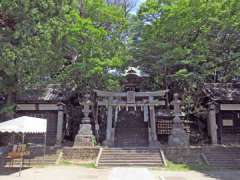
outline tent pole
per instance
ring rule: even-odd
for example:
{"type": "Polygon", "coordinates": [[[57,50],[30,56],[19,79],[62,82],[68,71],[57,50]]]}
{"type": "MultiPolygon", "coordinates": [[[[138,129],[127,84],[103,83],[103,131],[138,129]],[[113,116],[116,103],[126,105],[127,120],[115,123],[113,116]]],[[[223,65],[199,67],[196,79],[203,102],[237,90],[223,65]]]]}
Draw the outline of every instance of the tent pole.
{"type": "Polygon", "coordinates": [[[44,134],[44,154],[43,159],[45,162],[46,150],[46,140],[47,136],[45,132],[44,134]]]}
{"type": "Polygon", "coordinates": [[[15,143],[15,133],[12,133],[12,145],[16,144],[15,143]]]}
{"type": "MultiPolygon", "coordinates": [[[[19,176],[21,176],[21,172],[23,167],[23,153],[24,153],[21,148],[21,162],[19,172],[19,176]]],[[[22,148],[25,140],[25,135],[26,134],[22,133],[22,148]]]]}

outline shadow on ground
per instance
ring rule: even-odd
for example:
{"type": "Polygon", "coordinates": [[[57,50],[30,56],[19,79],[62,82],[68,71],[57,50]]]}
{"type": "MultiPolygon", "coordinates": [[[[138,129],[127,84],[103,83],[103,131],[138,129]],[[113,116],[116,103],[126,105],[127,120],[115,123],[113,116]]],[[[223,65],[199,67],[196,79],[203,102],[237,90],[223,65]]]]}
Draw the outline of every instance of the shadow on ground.
{"type": "Polygon", "coordinates": [[[240,174],[240,169],[239,167],[233,168],[218,168],[206,165],[207,164],[189,164],[179,163],[175,163],[171,161],[168,161],[168,165],[164,170],[174,171],[178,172],[182,172],[193,171],[198,172],[205,176],[207,178],[211,178],[219,180],[239,180],[240,174]]]}
{"type": "MultiPolygon", "coordinates": [[[[8,168],[4,167],[1,167],[0,170],[0,176],[4,176],[9,175],[16,173],[18,173],[20,171],[19,167],[6,167],[8,168]]],[[[23,168],[22,171],[27,170],[25,169],[30,169],[28,168],[23,168]]]]}

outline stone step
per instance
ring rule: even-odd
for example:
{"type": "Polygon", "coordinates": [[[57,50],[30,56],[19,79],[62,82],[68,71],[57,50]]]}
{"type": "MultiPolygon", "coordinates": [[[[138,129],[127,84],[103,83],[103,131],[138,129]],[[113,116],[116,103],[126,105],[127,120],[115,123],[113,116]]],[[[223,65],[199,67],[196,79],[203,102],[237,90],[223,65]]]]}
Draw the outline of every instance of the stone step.
{"type": "MultiPolygon", "coordinates": [[[[58,159],[47,159],[49,158],[43,159],[44,158],[40,159],[24,159],[25,162],[30,162],[28,161],[32,162],[36,162],[45,160],[46,161],[55,161],[58,159]]],[[[14,159],[13,162],[21,162],[21,159],[14,159]]],[[[6,160],[6,162],[10,162],[12,160],[6,160]]]]}
{"type": "Polygon", "coordinates": [[[224,162],[230,162],[231,163],[236,162],[240,162],[240,160],[228,159],[230,160],[226,159],[209,159],[207,160],[211,163],[213,163],[217,162],[215,163],[219,162],[223,163],[224,162]]]}
{"type": "Polygon", "coordinates": [[[104,152],[103,154],[102,152],[102,155],[107,156],[112,156],[114,157],[119,156],[123,156],[134,157],[132,156],[137,157],[135,156],[142,157],[154,157],[159,156],[160,158],[159,153],[120,153],[122,152],[116,153],[108,153],[104,152]]]}
{"type": "MultiPolygon", "coordinates": [[[[46,163],[54,163],[57,161],[47,160],[43,160],[45,161],[42,160],[40,161],[25,161],[22,163],[27,164],[38,164],[41,163],[39,164],[46,163]]],[[[21,161],[14,161],[13,164],[21,164],[21,161]]],[[[9,161],[7,162],[4,163],[6,164],[10,164],[13,162],[9,161]]]]}
{"type": "MultiPolygon", "coordinates": [[[[216,156],[217,157],[227,154],[227,157],[239,157],[240,155],[239,153],[231,153],[224,152],[220,153],[215,153],[217,154],[212,153],[208,153],[207,152],[208,156],[215,157],[216,156]]],[[[225,157],[224,155],[223,157],[225,157]]]]}
{"type": "Polygon", "coordinates": [[[159,153],[153,152],[155,153],[148,153],[144,152],[146,153],[138,152],[128,152],[130,153],[122,152],[112,152],[114,153],[108,152],[103,152],[102,155],[103,155],[111,156],[109,155],[117,156],[123,156],[121,155],[126,156],[147,156],[152,157],[159,156],[159,153]]]}
{"type": "Polygon", "coordinates": [[[115,137],[116,141],[121,141],[132,142],[136,141],[140,142],[144,142],[148,140],[148,139],[147,135],[146,137],[140,136],[131,136],[131,138],[129,138],[129,136],[125,138],[121,137],[121,138],[116,137],[116,139],[115,137]]]}
{"type": "Polygon", "coordinates": [[[159,156],[153,156],[149,157],[141,156],[128,156],[122,155],[122,157],[111,156],[107,156],[103,155],[102,159],[127,159],[131,160],[132,159],[161,159],[161,157],[159,156]]]}
{"type": "Polygon", "coordinates": [[[115,144],[116,147],[129,147],[127,146],[137,147],[148,146],[148,143],[144,143],[143,145],[143,143],[141,144],[137,143],[139,144],[130,143],[126,144],[121,143],[115,144]]]}
{"type": "Polygon", "coordinates": [[[240,156],[232,157],[228,157],[214,156],[210,156],[206,155],[206,157],[210,160],[232,160],[230,161],[235,160],[240,160],[240,156]]]}
{"type": "Polygon", "coordinates": [[[160,149],[155,149],[144,147],[145,148],[141,147],[142,148],[111,148],[103,149],[98,165],[101,167],[110,166],[163,166],[163,161],[160,153],[160,149]]]}
{"type": "Polygon", "coordinates": [[[143,162],[139,163],[99,163],[99,167],[101,168],[102,167],[114,167],[125,166],[129,166],[133,167],[137,166],[146,167],[162,167],[163,165],[164,164],[156,163],[148,163],[143,162]]]}
{"type": "Polygon", "coordinates": [[[118,158],[113,159],[115,158],[103,158],[98,162],[109,162],[107,161],[112,162],[117,162],[121,161],[128,162],[134,162],[132,161],[137,162],[162,162],[162,159],[160,158],[156,158],[152,159],[148,158],[134,158],[136,159],[132,158],[131,159],[125,158],[120,158],[122,159],[118,158]]]}
{"type": "MultiPolygon", "coordinates": [[[[30,167],[32,166],[48,164],[55,164],[59,156],[59,155],[55,153],[56,154],[46,154],[45,159],[44,158],[42,152],[41,155],[35,155],[35,157],[32,153],[31,155],[24,158],[24,166],[30,167]]],[[[3,166],[10,167],[16,167],[20,166],[22,162],[21,159],[13,159],[15,160],[5,159],[5,158],[1,161],[3,162],[3,166]]]]}
{"type": "MultiPolygon", "coordinates": [[[[50,161],[44,160],[46,161],[29,161],[31,162],[26,161],[28,162],[24,161],[23,164],[25,166],[31,167],[30,166],[42,165],[46,164],[46,165],[50,164],[48,165],[52,164],[52,165],[56,163],[56,161],[50,161]]],[[[21,165],[21,161],[17,162],[15,162],[11,163],[13,162],[8,162],[4,163],[4,167],[15,166],[19,166],[21,165]]]]}
{"type": "Polygon", "coordinates": [[[112,153],[119,153],[117,152],[124,153],[150,153],[150,154],[154,153],[158,153],[161,151],[157,150],[148,150],[150,151],[146,150],[107,150],[105,151],[104,149],[104,154],[105,152],[109,153],[107,152],[112,153]]]}
{"type": "Polygon", "coordinates": [[[237,165],[232,166],[234,165],[219,165],[213,164],[215,165],[209,165],[212,167],[217,168],[230,169],[240,169],[239,165],[235,166],[237,165]]]}
{"type": "Polygon", "coordinates": [[[144,147],[137,147],[139,148],[131,147],[115,147],[111,148],[104,148],[104,151],[111,150],[112,151],[119,150],[124,151],[122,150],[127,151],[132,151],[130,150],[135,151],[159,151],[159,148],[144,147]]]}
{"type": "Polygon", "coordinates": [[[138,151],[123,151],[119,150],[117,151],[105,151],[107,152],[104,151],[103,153],[112,153],[110,154],[114,153],[118,154],[117,153],[123,154],[126,153],[127,154],[131,153],[134,154],[135,153],[140,154],[138,153],[147,154],[155,154],[153,153],[157,154],[161,151],[140,151],[142,150],[138,151]]]}
{"type": "Polygon", "coordinates": [[[117,158],[113,159],[109,159],[101,158],[99,162],[144,162],[142,161],[147,162],[162,162],[162,159],[159,158],[155,159],[156,158],[148,159],[136,159],[138,158],[134,159],[128,159],[124,158],[118,159],[120,158],[116,159],[117,158]]]}
{"type": "MultiPolygon", "coordinates": [[[[120,154],[125,153],[134,153],[132,154],[136,153],[140,153],[145,154],[143,153],[147,154],[151,154],[156,153],[156,154],[160,152],[161,151],[144,151],[146,150],[142,151],[143,150],[135,151],[123,151],[120,150],[116,151],[107,151],[102,153],[122,153],[120,154]]],[[[138,148],[137,146],[136,148],[138,148]]]]}
{"type": "Polygon", "coordinates": [[[131,144],[129,143],[134,144],[147,144],[148,142],[148,140],[142,140],[134,139],[136,140],[131,139],[133,140],[116,140],[115,142],[116,144],[120,143],[125,144],[131,144]]]}
{"type": "Polygon", "coordinates": [[[240,168],[240,148],[224,148],[219,147],[219,148],[209,150],[204,153],[210,166],[221,168],[240,168]]]}
{"type": "Polygon", "coordinates": [[[134,160],[121,159],[117,160],[118,159],[110,160],[106,160],[102,159],[98,162],[101,163],[162,163],[162,161],[160,160],[154,160],[150,159],[149,161],[149,159],[143,160],[136,160],[138,159],[134,160]]]}

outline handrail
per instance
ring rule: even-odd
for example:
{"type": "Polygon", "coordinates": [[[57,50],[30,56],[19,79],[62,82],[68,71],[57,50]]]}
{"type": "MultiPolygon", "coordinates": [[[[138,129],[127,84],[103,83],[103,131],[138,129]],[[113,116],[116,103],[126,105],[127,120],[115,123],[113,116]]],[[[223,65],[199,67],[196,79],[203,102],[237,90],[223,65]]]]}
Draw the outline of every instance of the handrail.
{"type": "Polygon", "coordinates": [[[206,164],[206,165],[210,165],[208,160],[205,154],[203,153],[201,153],[201,157],[206,164]]]}
{"type": "Polygon", "coordinates": [[[99,161],[101,157],[103,149],[101,146],[96,160],[95,166],[98,167],[99,161]]]}
{"type": "Polygon", "coordinates": [[[160,147],[160,152],[163,162],[164,166],[166,167],[167,166],[167,162],[166,158],[162,149],[160,147]]]}

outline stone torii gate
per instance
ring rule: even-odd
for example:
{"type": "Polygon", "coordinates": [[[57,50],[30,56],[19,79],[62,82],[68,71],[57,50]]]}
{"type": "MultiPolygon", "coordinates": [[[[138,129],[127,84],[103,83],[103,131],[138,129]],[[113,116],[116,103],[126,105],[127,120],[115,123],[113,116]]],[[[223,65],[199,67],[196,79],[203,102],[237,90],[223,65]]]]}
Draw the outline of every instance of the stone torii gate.
{"type": "Polygon", "coordinates": [[[103,106],[107,107],[107,121],[106,138],[104,142],[104,145],[108,146],[112,146],[114,145],[115,137],[115,127],[113,123],[113,110],[115,109],[115,117],[114,121],[116,122],[118,117],[118,113],[119,109],[123,107],[127,109],[132,106],[135,110],[138,106],[139,107],[144,110],[144,121],[149,123],[148,131],[148,135],[149,145],[151,146],[155,146],[159,145],[159,143],[157,139],[156,127],[155,112],[155,107],[158,106],[162,106],[166,105],[166,101],[165,100],[161,100],[165,95],[168,91],[168,90],[161,91],[147,92],[137,92],[133,91],[123,92],[112,92],[95,90],[95,92],[97,96],[97,106],[103,106]]]}

